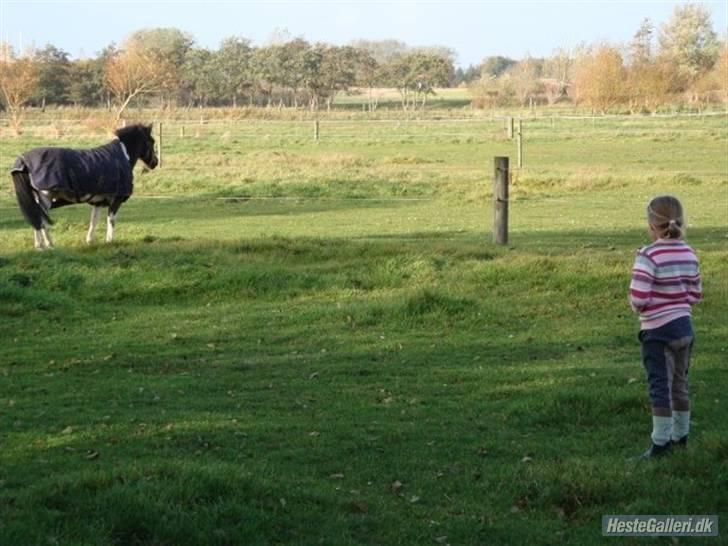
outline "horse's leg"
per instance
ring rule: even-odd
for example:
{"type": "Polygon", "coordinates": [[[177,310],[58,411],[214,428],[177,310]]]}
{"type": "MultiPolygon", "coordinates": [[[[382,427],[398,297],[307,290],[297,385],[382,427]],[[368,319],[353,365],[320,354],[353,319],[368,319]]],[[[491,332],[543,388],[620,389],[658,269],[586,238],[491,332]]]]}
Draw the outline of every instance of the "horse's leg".
{"type": "Polygon", "coordinates": [[[118,199],[114,199],[109,206],[107,221],[106,242],[110,243],[113,241],[116,218],[119,209],[123,202],[122,200],[118,199]]]}
{"type": "Polygon", "coordinates": [[[42,234],[42,232],[43,231],[34,229],[33,231],[34,235],[34,245],[35,249],[39,250],[43,250],[45,249],[45,245],[42,234]]]}
{"type": "Polygon", "coordinates": [[[100,213],[102,207],[94,205],[92,208],[89,229],[87,233],[86,240],[86,244],[91,244],[94,232],[98,222],[100,213]]]}
{"type": "Polygon", "coordinates": [[[43,222],[43,225],[40,231],[41,231],[42,237],[45,243],[45,248],[53,248],[54,244],[50,235],[50,231],[49,226],[46,222],[43,222]]]}

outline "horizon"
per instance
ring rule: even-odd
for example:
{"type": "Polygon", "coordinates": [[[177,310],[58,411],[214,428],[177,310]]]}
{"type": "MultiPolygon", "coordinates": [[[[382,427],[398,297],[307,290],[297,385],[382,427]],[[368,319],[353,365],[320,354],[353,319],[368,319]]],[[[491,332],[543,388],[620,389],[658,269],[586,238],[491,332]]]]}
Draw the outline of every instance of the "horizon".
{"type": "MultiPolygon", "coordinates": [[[[412,47],[445,46],[455,51],[455,65],[464,68],[479,64],[485,57],[500,56],[516,59],[550,56],[555,50],[604,41],[619,44],[630,40],[645,18],[651,19],[656,32],[671,16],[676,6],[688,3],[677,1],[662,2],[526,1],[506,2],[498,1],[414,2],[410,0],[389,1],[275,0],[271,2],[244,0],[218,0],[211,2],[158,0],[151,2],[113,0],[90,2],[86,0],[0,0],[0,40],[8,42],[19,52],[28,47],[42,48],[49,44],[66,52],[71,59],[92,57],[111,44],[119,44],[134,31],[152,28],[176,28],[191,35],[196,46],[215,50],[223,39],[235,36],[246,38],[256,47],[264,45],[276,33],[289,33],[291,37],[302,37],[308,41],[344,45],[357,40],[398,40],[412,47]],[[143,6],[143,10],[127,9],[143,6]]],[[[716,33],[723,39],[728,27],[728,5],[722,1],[697,2],[709,10],[716,33]]]]}

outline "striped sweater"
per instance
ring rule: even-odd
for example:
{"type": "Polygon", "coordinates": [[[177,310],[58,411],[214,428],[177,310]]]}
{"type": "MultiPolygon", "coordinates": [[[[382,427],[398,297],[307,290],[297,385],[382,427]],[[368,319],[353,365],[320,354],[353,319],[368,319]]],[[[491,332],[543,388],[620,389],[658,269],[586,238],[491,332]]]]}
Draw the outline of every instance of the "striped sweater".
{"type": "Polygon", "coordinates": [[[702,289],[698,260],[692,248],[682,240],[672,240],[660,239],[641,249],[637,254],[632,272],[630,288],[630,301],[632,308],[640,314],[641,329],[645,330],[657,328],[675,319],[691,315],[691,306],[702,299],[702,289]]]}

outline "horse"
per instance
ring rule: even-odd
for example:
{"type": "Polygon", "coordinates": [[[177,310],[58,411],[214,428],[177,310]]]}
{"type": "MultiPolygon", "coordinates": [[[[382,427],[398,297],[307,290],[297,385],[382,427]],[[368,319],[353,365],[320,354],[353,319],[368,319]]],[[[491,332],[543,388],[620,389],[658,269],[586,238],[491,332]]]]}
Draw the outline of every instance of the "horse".
{"type": "Polygon", "coordinates": [[[139,159],[151,170],[158,165],[151,125],[137,124],[116,130],[112,141],[100,147],[84,150],[50,147],[32,149],[20,155],[11,170],[17,200],[23,216],[33,228],[35,248],[41,250],[54,247],[48,228],[53,223],[49,215],[49,210],[72,204],[87,203],[92,206],[90,225],[86,237],[87,244],[91,244],[102,207],[108,207],[106,238],[107,243],[112,243],[117,214],[122,204],[128,200],[133,191],[133,169],[139,159]]]}

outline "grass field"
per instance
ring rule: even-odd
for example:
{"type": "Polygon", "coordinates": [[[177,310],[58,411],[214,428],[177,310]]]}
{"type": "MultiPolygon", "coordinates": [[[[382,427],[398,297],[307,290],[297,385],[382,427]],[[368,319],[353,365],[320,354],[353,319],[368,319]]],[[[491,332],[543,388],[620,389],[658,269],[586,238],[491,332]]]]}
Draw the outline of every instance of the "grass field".
{"type": "MultiPolygon", "coordinates": [[[[490,243],[490,189],[494,155],[516,155],[500,120],[474,119],[467,121],[321,121],[321,142],[313,143],[310,122],[218,122],[197,126],[167,123],[162,169],[137,175],[135,196],[121,209],[115,244],[84,245],[88,206],[54,210],[56,250],[37,253],[6,182],[0,192],[0,539],[1,545],[373,544],[719,544],[726,540],[603,539],[602,514],[716,514],[728,517],[728,429],[726,347],[728,336],[728,177],[726,118],[653,118],[535,121],[524,124],[524,169],[512,173],[510,245],[501,248],[490,243]],[[648,241],[643,210],[650,196],[671,192],[683,199],[690,224],[688,237],[700,256],[706,298],[693,315],[698,338],[692,372],[693,429],[688,449],[658,462],[636,463],[626,460],[648,447],[651,424],[634,317],[625,300],[634,250],[648,241]]],[[[105,139],[68,129],[58,138],[34,128],[20,138],[0,140],[0,163],[5,172],[18,152],[36,145],[91,146],[105,139]]]]}

